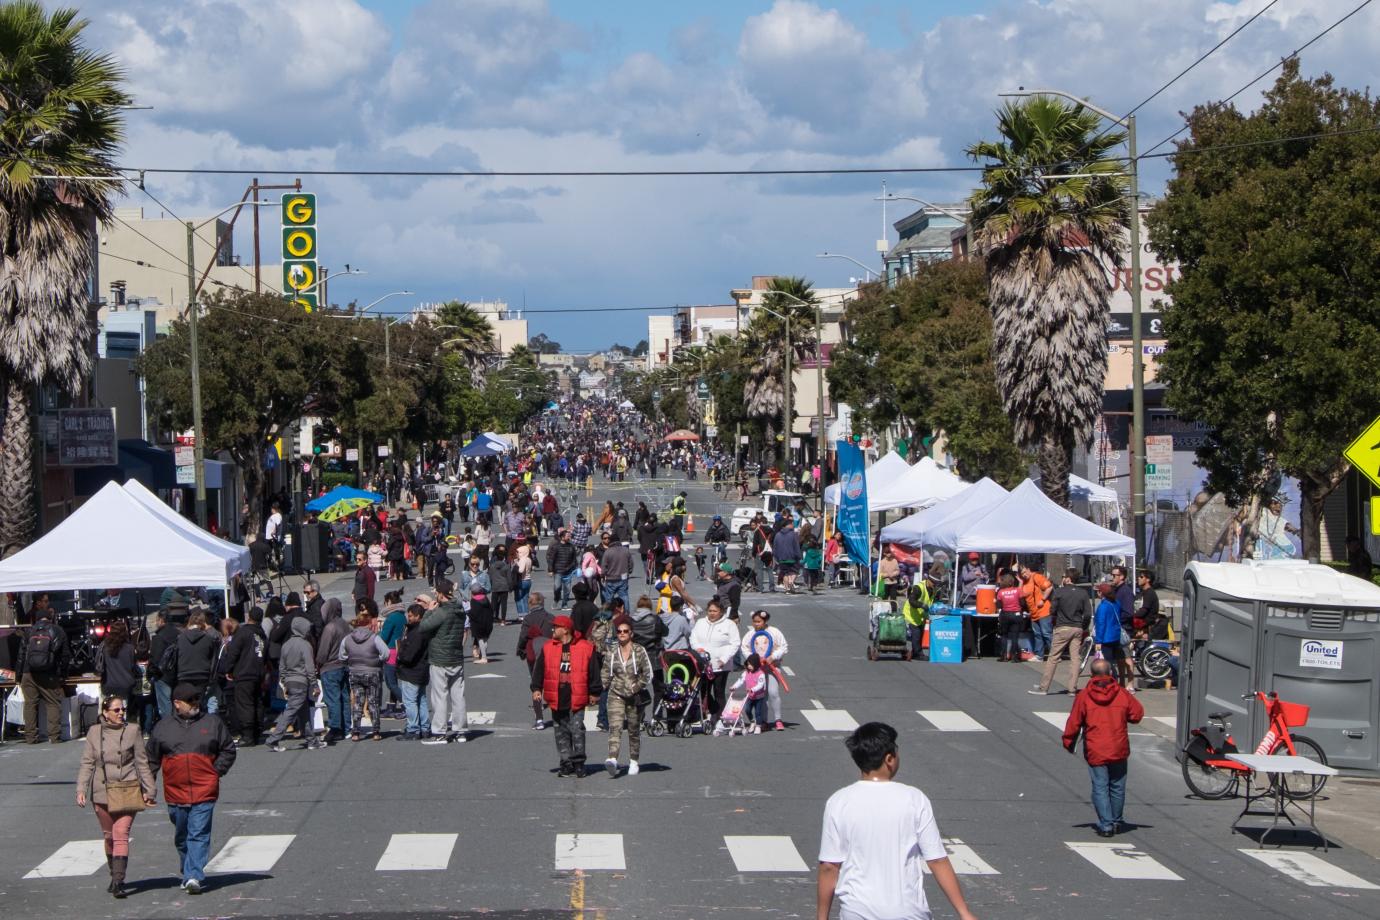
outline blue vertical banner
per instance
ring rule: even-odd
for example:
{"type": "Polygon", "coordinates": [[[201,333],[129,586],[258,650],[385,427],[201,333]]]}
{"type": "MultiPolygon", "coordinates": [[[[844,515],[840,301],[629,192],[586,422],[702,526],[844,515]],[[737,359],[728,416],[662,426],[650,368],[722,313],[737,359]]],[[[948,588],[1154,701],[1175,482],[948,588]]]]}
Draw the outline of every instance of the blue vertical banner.
{"type": "Polygon", "coordinates": [[[836,527],[853,562],[862,565],[870,565],[870,528],[863,453],[856,445],[840,439],[836,444],[840,490],[836,527]]]}

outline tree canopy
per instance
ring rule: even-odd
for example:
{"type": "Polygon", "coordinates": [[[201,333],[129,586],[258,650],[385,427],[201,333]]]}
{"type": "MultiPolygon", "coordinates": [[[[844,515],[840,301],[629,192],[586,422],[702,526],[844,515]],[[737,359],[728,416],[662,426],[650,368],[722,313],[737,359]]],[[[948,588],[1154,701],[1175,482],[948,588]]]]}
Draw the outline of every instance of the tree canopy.
{"type": "Polygon", "coordinates": [[[1303,498],[1302,533],[1305,555],[1317,559],[1321,505],[1348,470],[1340,452],[1380,411],[1380,178],[1380,103],[1364,92],[1335,87],[1331,76],[1301,80],[1297,60],[1290,60],[1258,110],[1247,116],[1227,102],[1199,105],[1189,116],[1190,135],[1177,146],[1174,177],[1149,219],[1150,243],[1163,262],[1178,261],[1181,274],[1167,287],[1173,302],[1162,305],[1167,349],[1157,365],[1168,404],[1183,416],[1210,424],[1213,430],[1197,453],[1211,489],[1224,492],[1232,501],[1257,504],[1280,474],[1298,477],[1303,498]]]}

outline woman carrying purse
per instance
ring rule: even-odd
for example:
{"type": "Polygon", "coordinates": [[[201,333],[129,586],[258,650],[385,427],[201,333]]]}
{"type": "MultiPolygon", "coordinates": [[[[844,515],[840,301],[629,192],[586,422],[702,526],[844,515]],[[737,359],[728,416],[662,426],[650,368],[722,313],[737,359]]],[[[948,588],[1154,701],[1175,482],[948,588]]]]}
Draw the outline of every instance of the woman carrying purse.
{"type": "Polygon", "coordinates": [[[107,890],[118,900],[127,896],[124,886],[128,861],[130,832],[136,813],[155,803],[156,787],[139,728],[126,722],[126,700],[120,696],[110,695],[103,699],[100,722],[88,731],[77,781],[76,805],[83,808],[90,800],[101,827],[111,880],[107,890]]]}

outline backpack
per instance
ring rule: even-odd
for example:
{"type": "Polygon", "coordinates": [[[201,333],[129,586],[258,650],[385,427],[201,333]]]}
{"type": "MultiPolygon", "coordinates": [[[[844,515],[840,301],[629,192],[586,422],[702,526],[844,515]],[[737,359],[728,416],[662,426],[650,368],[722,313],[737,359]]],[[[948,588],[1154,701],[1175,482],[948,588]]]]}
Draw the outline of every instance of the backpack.
{"type": "Polygon", "coordinates": [[[176,640],[167,644],[159,659],[157,666],[159,677],[164,683],[171,684],[175,683],[178,658],[176,640]]]}
{"type": "Polygon", "coordinates": [[[679,538],[673,534],[667,534],[664,539],[664,545],[666,553],[672,555],[679,554],[681,550],[681,546],[679,538]]]}
{"type": "Polygon", "coordinates": [[[35,627],[27,640],[26,653],[26,667],[30,672],[44,672],[54,670],[58,664],[56,646],[58,639],[55,628],[50,625],[42,629],[35,627]]]}

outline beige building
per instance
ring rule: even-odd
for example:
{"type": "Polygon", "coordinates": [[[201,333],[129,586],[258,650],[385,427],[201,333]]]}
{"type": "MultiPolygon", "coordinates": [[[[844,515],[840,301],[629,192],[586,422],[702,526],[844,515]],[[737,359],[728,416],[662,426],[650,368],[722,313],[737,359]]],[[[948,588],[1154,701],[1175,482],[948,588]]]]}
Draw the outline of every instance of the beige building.
{"type": "MultiPolygon", "coordinates": [[[[526,345],[528,341],[528,327],[527,320],[510,311],[507,303],[502,301],[467,301],[468,306],[487,320],[494,332],[496,354],[506,357],[517,344],[526,345]]],[[[422,303],[413,309],[413,317],[432,317],[441,304],[437,303],[422,303]]]]}

